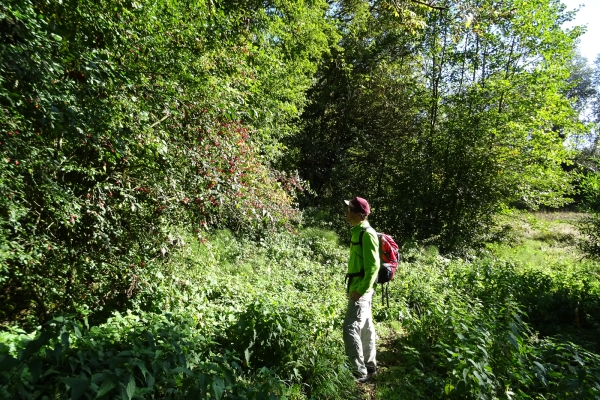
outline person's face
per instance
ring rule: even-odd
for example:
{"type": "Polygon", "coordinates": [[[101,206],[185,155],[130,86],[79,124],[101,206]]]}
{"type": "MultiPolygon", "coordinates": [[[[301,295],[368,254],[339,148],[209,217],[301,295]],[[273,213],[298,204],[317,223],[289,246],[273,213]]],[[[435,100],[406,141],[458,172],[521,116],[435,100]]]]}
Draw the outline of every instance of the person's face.
{"type": "Polygon", "coordinates": [[[353,225],[354,226],[358,223],[360,223],[361,217],[360,219],[360,214],[359,214],[355,212],[349,207],[347,207],[346,210],[346,221],[353,225]]]}

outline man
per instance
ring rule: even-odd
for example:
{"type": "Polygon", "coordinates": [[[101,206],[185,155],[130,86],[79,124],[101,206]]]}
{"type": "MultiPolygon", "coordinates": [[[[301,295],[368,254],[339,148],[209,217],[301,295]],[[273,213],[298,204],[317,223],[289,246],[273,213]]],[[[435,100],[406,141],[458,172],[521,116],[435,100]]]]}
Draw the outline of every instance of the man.
{"type": "Polygon", "coordinates": [[[359,383],[367,381],[369,376],[376,373],[375,331],[372,317],[371,304],[374,291],[373,287],[378,274],[380,264],[379,251],[379,244],[377,233],[370,227],[367,217],[370,213],[370,206],[366,200],[359,197],[349,200],[344,200],[347,206],[346,219],[353,227],[351,231],[352,236],[347,278],[349,301],[343,325],[343,337],[345,345],[346,353],[349,358],[354,375],[359,383]]]}

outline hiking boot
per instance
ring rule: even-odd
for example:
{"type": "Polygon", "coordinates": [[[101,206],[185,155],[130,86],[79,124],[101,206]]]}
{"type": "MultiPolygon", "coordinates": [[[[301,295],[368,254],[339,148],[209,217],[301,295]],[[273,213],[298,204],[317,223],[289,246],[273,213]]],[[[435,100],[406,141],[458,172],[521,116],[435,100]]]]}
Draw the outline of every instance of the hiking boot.
{"type": "Polygon", "coordinates": [[[373,368],[367,368],[367,372],[368,376],[372,376],[377,374],[377,368],[375,367],[373,368]]]}
{"type": "Polygon", "coordinates": [[[367,382],[370,378],[368,375],[364,376],[359,376],[355,375],[355,381],[358,383],[363,383],[367,382]]]}

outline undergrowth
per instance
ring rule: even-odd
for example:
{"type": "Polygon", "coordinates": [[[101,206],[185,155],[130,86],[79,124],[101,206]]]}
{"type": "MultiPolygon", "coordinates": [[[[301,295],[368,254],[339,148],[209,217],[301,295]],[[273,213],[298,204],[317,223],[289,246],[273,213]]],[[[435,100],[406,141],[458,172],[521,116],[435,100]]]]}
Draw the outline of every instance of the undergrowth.
{"type": "Polygon", "coordinates": [[[313,398],[344,399],[352,397],[355,390],[349,370],[345,366],[340,330],[341,320],[340,309],[345,303],[342,283],[345,257],[345,250],[339,247],[337,236],[320,230],[306,229],[296,235],[283,233],[258,240],[241,239],[224,230],[199,238],[174,229],[171,240],[175,244],[161,258],[153,260],[136,279],[138,283],[132,294],[132,308],[122,313],[115,312],[106,320],[101,314],[59,316],[30,334],[16,327],[7,327],[0,335],[0,396],[9,397],[12,392],[23,398],[205,398],[313,398]]]}
{"type": "Polygon", "coordinates": [[[341,325],[345,304],[343,277],[348,249],[331,231],[309,228],[248,240],[224,230],[197,236],[173,227],[169,246],[140,273],[131,292],[130,309],[107,314],[83,312],[55,317],[52,321],[28,333],[17,326],[5,326],[0,335],[0,397],[41,398],[116,398],[347,399],[364,397],[383,399],[589,399],[600,398],[600,268],[596,262],[580,260],[570,241],[549,241],[539,231],[555,232],[556,226],[538,219],[527,223],[536,227],[526,234],[515,234],[513,241],[491,244],[486,250],[463,259],[440,255],[435,247],[404,246],[398,273],[389,287],[389,307],[381,305],[379,287],[372,308],[377,325],[379,373],[373,383],[356,387],[346,365],[341,336],[341,325]],[[543,243],[553,248],[545,252],[543,243]]]}
{"type": "Polygon", "coordinates": [[[379,359],[384,368],[378,377],[376,399],[427,399],[450,398],[494,399],[595,399],[600,397],[600,284],[598,263],[583,259],[575,247],[577,238],[570,221],[577,220],[571,215],[523,214],[505,218],[504,237],[482,252],[467,259],[449,258],[439,255],[435,248],[404,248],[404,261],[390,290],[391,305],[389,309],[381,307],[375,311],[384,328],[379,359]]]}

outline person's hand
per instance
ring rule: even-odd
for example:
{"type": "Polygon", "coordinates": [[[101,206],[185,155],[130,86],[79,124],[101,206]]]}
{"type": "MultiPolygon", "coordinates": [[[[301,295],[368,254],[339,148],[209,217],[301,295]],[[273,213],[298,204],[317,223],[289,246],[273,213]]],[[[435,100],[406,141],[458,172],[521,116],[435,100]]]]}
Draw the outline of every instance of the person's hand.
{"type": "Polygon", "coordinates": [[[356,291],[354,291],[350,292],[350,296],[354,301],[358,301],[360,299],[361,295],[356,291]]]}

